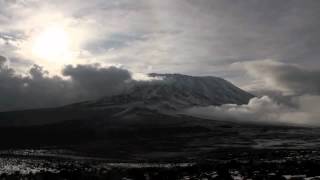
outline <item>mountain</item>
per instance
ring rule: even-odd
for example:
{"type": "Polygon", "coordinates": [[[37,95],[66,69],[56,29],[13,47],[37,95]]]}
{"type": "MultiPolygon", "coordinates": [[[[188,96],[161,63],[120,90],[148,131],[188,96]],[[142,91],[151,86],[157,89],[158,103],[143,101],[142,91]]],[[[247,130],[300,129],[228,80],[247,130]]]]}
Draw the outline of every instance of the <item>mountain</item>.
{"type": "MultiPolygon", "coordinates": [[[[239,126],[229,122],[222,122],[211,120],[207,120],[179,114],[179,110],[195,106],[219,105],[227,103],[243,104],[248,102],[252,95],[238,88],[227,81],[216,77],[195,77],[177,74],[149,74],[154,80],[145,82],[137,82],[130,88],[122,94],[110,97],[106,97],[90,101],[76,103],[56,108],[52,108],[5,112],[0,112],[0,149],[15,148],[63,148],[93,155],[105,156],[109,158],[123,158],[127,159],[144,158],[155,158],[184,156],[183,152],[198,154],[199,149],[206,146],[215,147],[217,143],[226,143],[233,137],[238,134],[239,126]],[[209,145],[207,139],[213,140],[209,145]]],[[[241,145],[246,137],[240,137],[239,141],[241,145]]]]}
{"type": "Polygon", "coordinates": [[[194,106],[222,105],[223,104],[246,104],[254,96],[237,87],[225,80],[221,78],[208,76],[204,77],[196,77],[178,74],[157,74],[153,73],[148,75],[156,80],[147,82],[138,82],[121,95],[102,98],[95,101],[89,101],[70,105],[74,107],[106,107],[124,105],[131,105],[135,107],[146,107],[150,109],[165,110],[177,110],[194,106]]]}
{"type": "Polygon", "coordinates": [[[229,103],[238,104],[246,104],[253,96],[221,78],[207,76],[205,77],[196,77],[178,74],[150,74],[149,77],[156,79],[152,81],[145,81],[137,82],[125,92],[119,95],[88,101],[76,103],[60,107],[42,109],[6,112],[0,113],[0,126],[25,126],[51,124],[68,120],[80,119],[89,119],[94,117],[103,118],[110,118],[124,116],[127,118],[135,119],[142,118],[138,112],[143,111],[143,112],[172,113],[176,112],[182,109],[197,106],[220,105],[229,103]]]}

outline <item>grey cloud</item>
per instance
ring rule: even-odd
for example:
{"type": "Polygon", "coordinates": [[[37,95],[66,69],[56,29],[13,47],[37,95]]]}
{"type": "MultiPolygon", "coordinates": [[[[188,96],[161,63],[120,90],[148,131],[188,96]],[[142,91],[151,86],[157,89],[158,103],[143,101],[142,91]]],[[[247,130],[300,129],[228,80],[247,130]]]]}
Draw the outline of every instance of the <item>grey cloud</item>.
{"type": "Polygon", "coordinates": [[[0,67],[2,67],[7,60],[6,57],[2,56],[0,56],[0,67]]]}
{"type": "Polygon", "coordinates": [[[129,71],[115,67],[111,67],[105,68],[98,65],[89,65],[65,66],[63,74],[71,79],[67,79],[56,76],[50,77],[47,71],[37,65],[35,65],[29,69],[28,76],[18,75],[14,69],[8,67],[5,63],[6,58],[1,57],[0,62],[0,111],[20,109],[38,108],[58,106],[66,104],[99,97],[112,95],[121,92],[121,89],[126,87],[126,84],[130,82],[131,78],[131,75],[129,71]]]}
{"type": "Polygon", "coordinates": [[[81,95],[88,97],[98,97],[102,95],[112,95],[120,92],[124,90],[126,82],[131,80],[131,75],[128,70],[122,69],[115,67],[111,67],[107,68],[99,67],[99,65],[79,65],[75,66],[69,65],[64,68],[63,73],[64,76],[70,76],[73,84],[80,90],[86,90],[81,95]]]}
{"type": "MultiPolygon", "coordinates": [[[[202,74],[223,76],[225,67],[217,67],[217,64],[223,63],[227,65],[236,61],[252,60],[270,58],[278,59],[285,62],[289,61],[307,65],[318,64],[319,48],[320,40],[317,35],[317,30],[320,25],[316,18],[320,16],[318,9],[319,3],[315,1],[308,1],[307,3],[300,1],[292,1],[285,0],[280,2],[267,0],[257,1],[258,0],[239,1],[219,0],[216,1],[204,0],[199,1],[156,1],[150,1],[149,5],[152,10],[157,16],[155,21],[151,18],[144,21],[141,15],[148,13],[144,10],[136,11],[134,18],[128,17],[129,25],[132,22],[145,22],[141,25],[148,34],[147,38],[142,41],[133,42],[130,46],[106,53],[103,59],[107,59],[111,61],[118,62],[122,59],[132,58],[130,62],[125,65],[139,69],[144,68],[139,65],[143,62],[154,67],[154,71],[161,72],[165,69],[175,72],[197,75],[202,74]]],[[[130,29],[130,31],[144,31],[135,29],[130,29]]]]}
{"type": "Polygon", "coordinates": [[[11,21],[0,28],[0,31],[10,31],[26,32],[35,27],[33,17],[41,17],[41,13],[48,12],[46,7],[53,13],[60,13],[80,29],[89,31],[82,48],[91,52],[92,58],[102,63],[122,63],[124,59],[130,59],[125,62],[125,66],[143,73],[148,66],[153,66],[155,72],[166,73],[164,70],[181,73],[196,75],[212,75],[223,76],[225,72],[222,67],[216,67],[222,62],[227,65],[237,61],[271,58],[309,65],[319,65],[319,48],[320,41],[318,31],[320,24],[318,20],[320,15],[319,10],[320,2],[312,0],[308,1],[290,0],[277,1],[273,0],[251,0],[243,1],[223,0],[202,0],[198,1],[182,0],[170,1],[144,0],[132,1],[124,0],[110,1],[94,0],[89,2],[82,0],[60,1],[31,1],[23,1],[23,5],[17,1],[15,7],[1,6],[0,13],[16,19],[16,21],[11,21]],[[122,37],[112,37],[119,33],[122,37]],[[114,51],[106,51],[114,48],[114,51]],[[16,8],[13,12],[12,8],[16,8]]]}
{"type": "MultiPolygon", "coordinates": [[[[281,91],[285,93],[298,95],[301,94],[315,94],[320,95],[320,69],[308,69],[302,66],[283,63],[271,60],[264,60],[262,61],[258,61],[238,63],[233,64],[233,67],[242,68],[248,72],[252,77],[260,81],[264,86],[257,85],[261,88],[266,88],[270,90],[276,90],[281,91]]],[[[262,90],[258,88],[257,91],[262,90]]]]}
{"type": "Polygon", "coordinates": [[[21,42],[21,39],[20,39],[17,37],[12,36],[8,35],[4,35],[0,34],[0,45],[3,46],[7,46],[12,48],[13,49],[19,48],[18,47],[21,42]]]}

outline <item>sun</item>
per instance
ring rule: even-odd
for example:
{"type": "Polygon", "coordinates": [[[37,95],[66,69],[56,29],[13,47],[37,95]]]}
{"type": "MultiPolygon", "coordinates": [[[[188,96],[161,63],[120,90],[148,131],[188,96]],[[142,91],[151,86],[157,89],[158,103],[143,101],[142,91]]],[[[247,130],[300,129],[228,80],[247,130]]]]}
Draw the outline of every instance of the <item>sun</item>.
{"type": "Polygon", "coordinates": [[[70,46],[71,44],[68,32],[62,27],[54,26],[56,27],[49,27],[45,29],[37,35],[34,39],[32,45],[32,54],[37,57],[45,60],[59,62],[57,61],[62,61],[68,57],[71,51],[70,50],[70,46]]]}

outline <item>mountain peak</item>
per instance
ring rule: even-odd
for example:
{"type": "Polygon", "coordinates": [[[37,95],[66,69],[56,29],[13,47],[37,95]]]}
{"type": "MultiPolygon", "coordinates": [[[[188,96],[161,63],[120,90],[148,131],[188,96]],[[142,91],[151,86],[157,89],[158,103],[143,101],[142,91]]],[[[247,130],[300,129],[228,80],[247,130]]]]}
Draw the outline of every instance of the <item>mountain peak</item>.
{"type": "MultiPolygon", "coordinates": [[[[221,78],[209,76],[199,77],[177,74],[161,74],[153,73],[148,75],[151,77],[160,77],[161,80],[142,82],[137,82],[124,93],[116,96],[106,97],[92,102],[90,106],[102,107],[106,105],[114,105],[112,106],[127,105],[142,106],[150,109],[175,110],[196,106],[220,105],[225,104],[246,104],[253,96],[237,87],[229,82],[221,78]]],[[[85,105],[89,105],[87,101],[85,105]]]]}
{"type": "Polygon", "coordinates": [[[70,120],[87,118],[92,119],[100,118],[103,119],[114,118],[118,120],[129,121],[133,119],[139,120],[140,118],[144,119],[147,117],[154,117],[158,118],[159,114],[173,114],[177,111],[196,106],[204,106],[228,104],[246,104],[253,96],[221,78],[211,77],[198,77],[176,74],[153,74],[153,76],[163,77],[162,80],[148,81],[138,81],[130,88],[125,92],[119,95],[101,98],[94,100],[76,103],[60,107],[54,108],[33,110],[4,113],[0,114],[2,119],[2,126],[31,125],[47,124],[70,120]]]}
{"type": "Polygon", "coordinates": [[[194,76],[182,74],[176,73],[149,73],[148,76],[153,77],[171,78],[185,78],[200,79],[208,78],[219,79],[223,80],[223,79],[218,77],[212,76],[194,76]]]}

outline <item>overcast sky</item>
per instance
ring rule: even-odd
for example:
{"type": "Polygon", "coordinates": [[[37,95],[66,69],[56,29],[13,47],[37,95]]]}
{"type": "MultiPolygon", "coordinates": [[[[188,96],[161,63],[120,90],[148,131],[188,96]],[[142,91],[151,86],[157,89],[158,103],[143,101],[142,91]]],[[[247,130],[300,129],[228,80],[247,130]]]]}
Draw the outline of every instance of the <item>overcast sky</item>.
{"type": "Polygon", "coordinates": [[[255,91],[259,87],[284,91],[304,91],[301,85],[306,78],[310,87],[308,93],[319,93],[319,85],[313,85],[319,83],[320,49],[320,1],[315,0],[168,0],[47,0],[0,0],[0,67],[5,69],[2,73],[8,76],[8,72],[18,74],[29,75],[29,79],[35,76],[29,68],[45,74],[62,76],[54,78],[61,80],[66,77],[79,79],[78,75],[96,70],[99,75],[109,71],[108,66],[115,66],[114,72],[123,72],[121,81],[131,77],[127,70],[132,73],[179,73],[191,75],[210,75],[223,77],[241,87],[248,90],[255,91]],[[101,65],[91,65],[97,62],[101,65]],[[42,69],[36,66],[34,64],[40,65],[42,69]]]}
{"type": "Polygon", "coordinates": [[[56,0],[52,1],[32,0],[0,0],[0,53],[10,59],[11,67],[26,68],[35,63],[53,71],[53,67],[61,68],[65,64],[90,63],[97,62],[108,65],[121,65],[135,72],[175,72],[196,75],[213,75],[237,78],[237,74],[229,72],[228,66],[235,62],[271,59],[278,61],[300,64],[312,68],[320,65],[318,58],[320,53],[320,38],[319,34],[320,20],[320,2],[316,0],[236,0],[200,0],[196,1],[186,0],[89,0],[56,0]],[[62,26],[72,37],[72,56],[64,61],[59,60],[51,62],[33,56],[29,49],[33,46],[32,39],[48,27],[53,25],[62,26]]]}

